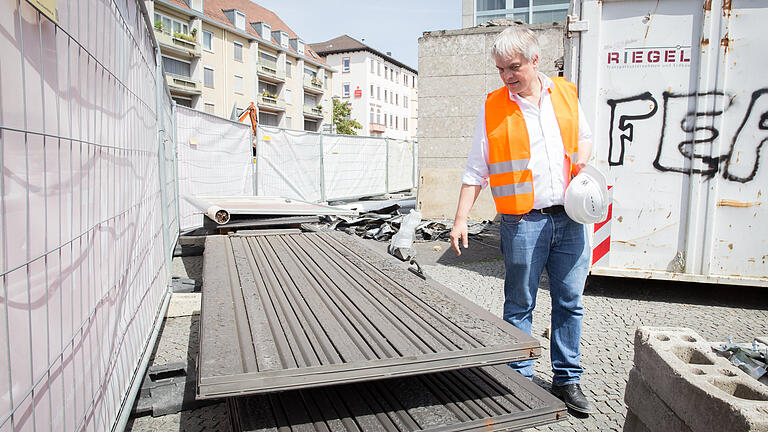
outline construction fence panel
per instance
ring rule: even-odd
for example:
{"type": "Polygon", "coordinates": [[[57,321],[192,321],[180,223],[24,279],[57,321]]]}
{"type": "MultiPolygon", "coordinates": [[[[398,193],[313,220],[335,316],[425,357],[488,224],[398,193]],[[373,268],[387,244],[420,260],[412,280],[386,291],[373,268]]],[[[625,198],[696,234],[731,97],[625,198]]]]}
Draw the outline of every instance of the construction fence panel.
{"type": "Polygon", "coordinates": [[[325,200],[337,200],[384,194],[387,190],[386,186],[387,156],[387,139],[342,135],[323,135],[323,156],[325,200]]]}
{"type": "Polygon", "coordinates": [[[415,143],[403,140],[390,140],[388,142],[387,173],[388,178],[387,185],[387,192],[397,192],[407,190],[415,187],[414,178],[414,171],[416,166],[415,155],[415,143]]]}
{"type": "Polygon", "coordinates": [[[158,69],[151,28],[142,1],[74,0],[60,5],[54,21],[23,0],[5,0],[0,7],[0,179],[0,430],[90,431],[114,429],[125,410],[132,384],[138,381],[142,357],[147,352],[168,292],[168,254],[174,243],[175,217],[161,214],[173,206],[173,150],[169,145],[159,154],[159,144],[172,135],[169,99],[157,100],[167,90],[156,88],[158,69]],[[158,106],[163,106],[164,126],[158,125],[158,106]]]}
{"type": "Polygon", "coordinates": [[[181,106],[176,106],[178,162],[181,229],[185,230],[202,226],[203,220],[202,212],[185,200],[183,196],[254,196],[254,176],[252,137],[250,126],[181,106]]]}
{"type": "Polygon", "coordinates": [[[273,127],[259,126],[258,131],[258,141],[256,147],[256,188],[258,196],[277,196],[313,202],[323,201],[322,182],[322,163],[322,141],[323,137],[317,133],[290,130],[273,127]]]}

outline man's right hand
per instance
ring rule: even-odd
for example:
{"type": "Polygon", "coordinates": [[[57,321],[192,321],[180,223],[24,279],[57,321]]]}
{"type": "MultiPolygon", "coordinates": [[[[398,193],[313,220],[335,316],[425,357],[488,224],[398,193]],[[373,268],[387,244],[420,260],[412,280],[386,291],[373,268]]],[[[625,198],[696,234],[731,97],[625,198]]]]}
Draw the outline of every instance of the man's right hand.
{"type": "Polygon", "coordinates": [[[462,255],[459,245],[460,240],[463,248],[468,248],[468,226],[466,221],[455,220],[450,235],[451,246],[458,256],[462,255]]]}

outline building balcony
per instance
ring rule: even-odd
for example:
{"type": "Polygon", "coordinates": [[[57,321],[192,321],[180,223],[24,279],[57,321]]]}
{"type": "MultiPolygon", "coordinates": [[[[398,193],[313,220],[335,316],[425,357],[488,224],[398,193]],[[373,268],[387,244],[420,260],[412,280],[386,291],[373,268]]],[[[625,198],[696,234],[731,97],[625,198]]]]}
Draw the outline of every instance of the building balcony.
{"type": "Polygon", "coordinates": [[[199,43],[176,37],[172,35],[159,30],[155,28],[154,33],[156,38],[160,46],[162,52],[175,54],[179,56],[196,57],[201,57],[201,46],[199,43]]]}
{"type": "Polygon", "coordinates": [[[378,132],[382,133],[386,131],[386,127],[384,124],[376,123],[370,123],[369,126],[370,132],[378,132]]]}
{"type": "Polygon", "coordinates": [[[285,111],[286,105],[284,101],[276,97],[264,94],[260,94],[257,100],[257,104],[260,109],[267,111],[276,112],[280,112],[285,111]]]}
{"type": "Polygon", "coordinates": [[[277,70],[277,63],[266,60],[260,60],[258,64],[257,71],[259,78],[265,81],[277,83],[281,83],[285,82],[285,72],[277,70]]]}
{"type": "Polygon", "coordinates": [[[304,105],[303,110],[304,117],[309,118],[314,118],[319,119],[323,117],[323,114],[322,107],[320,106],[304,105]]]}
{"type": "Polygon", "coordinates": [[[304,90],[310,93],[321,94],[324,92],[324,87],[322,81],[316,78],[311,78],[305,77],[303,81],[303,86],[304,90]]]}
{"type": "Polygon", "coordinates": [[[195,80],[190,77],[183,76],[166,73],[166,80],[171,94],[192,96],[193,95],[200,95],[202,92],[202,85],[201,81],[195,80]]]}

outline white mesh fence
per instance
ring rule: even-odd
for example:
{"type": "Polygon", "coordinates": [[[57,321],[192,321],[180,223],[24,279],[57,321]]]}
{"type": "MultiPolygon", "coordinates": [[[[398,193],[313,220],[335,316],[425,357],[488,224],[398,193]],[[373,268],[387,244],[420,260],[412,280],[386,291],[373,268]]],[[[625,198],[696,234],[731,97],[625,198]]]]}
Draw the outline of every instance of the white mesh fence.
{"type": "Polygon", "coordinates": [[[414,174],[416,167],[416,163],[414,155],[416,154],[415,143],[402,140],[388,140],[387,175],[388,175],[387,188],[387,192],[394,192],[401,191],[415,187],[414,178],[414,174]]]}
{"type": "Polygon", "coordinates": [[[0,430],[41,430],[50,431],[109,430],[115,426],[136,375],[167,292],[169,255],[178,231],[173,114],[166,88],[160,88],[151,31],[142,4],[134,1],[81,0],[59,3],[57,24],[22,0],[7,0],[0,2],[0,190],[0,430]]]}
{"type": "Polygon", "coordinates": [[[278,196],[314,202],[322,201],[322,151],[320,134],[260,126],[256,151],[257,196],[278,196]]]}
{"type": "Polygon", "coordinates": [[[323,160],[325,180],[326,200],[334,200],[382,194],[386,193],[387,143],[386,139],[341,135],[325,135],[323,139],[323,160]]]}
{"type": "Polygon", "coordinates": [[[321,134],[310,132],[288,130],[272,127],[259,126],[259,138],[256,149],[256,180],[257,196],[280,196],[311,201],[326,201],[356,198],[406,190],[415,187],[416,151],[414,142],[391,140],[385,138],[321,134]]]}
{"type": "MultiPolygon", "coordinates": [[[[179,192],[181,197],[187,195],[208,196],[252,196],[254,188],[254,168],[250,126],[234,122],[202,112],[179,106],[176,110],[177,117],[179,192]]],[[[181,219],[181,226],[183,230],[202,226],[202,213],[182,197],[179,204],[181,219]]]]}

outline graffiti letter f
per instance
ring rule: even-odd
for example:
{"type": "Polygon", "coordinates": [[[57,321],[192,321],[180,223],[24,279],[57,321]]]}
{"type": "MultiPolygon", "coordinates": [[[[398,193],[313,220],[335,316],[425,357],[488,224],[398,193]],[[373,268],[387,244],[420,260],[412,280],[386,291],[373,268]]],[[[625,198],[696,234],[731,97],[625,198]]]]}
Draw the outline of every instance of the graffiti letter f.
{"type": "Polygon", "coordinates": [[[608,161],[610,166],[616,166],[623,165],[626,144],[633,142],[634,132],[634,126],[631,120],[640,120],[650,118],[657,112],[658,106],[657,102],[650,92],[646,92],[635,96],[621,99],[608,99],[607,103],[611,108],[611,112],[609,130],[609,152],[608,161]],[[617,106],[621,104],[630,104],[627,109],[641,114],[624,114],[619,116],[618,127],[615,127],[617,106]],[[618,140],[619,144],[618,149],[615,148],[615,144],[618,140]],[[651,102],[650,107],[648,102],[651,102]]]}

